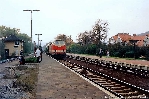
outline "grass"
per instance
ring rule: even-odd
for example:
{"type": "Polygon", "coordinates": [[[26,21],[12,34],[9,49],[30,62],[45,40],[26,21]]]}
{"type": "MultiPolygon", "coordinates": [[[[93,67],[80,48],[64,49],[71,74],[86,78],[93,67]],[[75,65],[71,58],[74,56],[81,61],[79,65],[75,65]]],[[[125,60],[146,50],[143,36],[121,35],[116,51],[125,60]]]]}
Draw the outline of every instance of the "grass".
{"type": "MultiPolygon", "coordinates": [[[[126,58],[114,57],[109,56],[108,58],[120,59],[131,60],[147,60],[144,58],[140,58],[136,59],[132,58],[126,58]]],[[[79,54],[82,55],[95,56],[97,55],[84,54],[79,54]]],[[[107,56],[102,56],[103,58],[107,58],[107,56]]],[[[99,56],[99,55],[98,54],[98,56],[99,56]]]]}
{"type": "Polygon", "coordinates": [[[23,68],[19,67],[18,70],[22,70],[20,71],[25,73],[18,75],[16,75],[17,81],[16,79],[15,85],[16,85],[24,91],[27,92],[31,93],[33,97],[34,95],[34,98],[36,93],[35,90],[36,92],[36,87],[38,79],[38,72],[39,68],[38,67],[36,68],[27,68],[21,67],[23,68]]]}

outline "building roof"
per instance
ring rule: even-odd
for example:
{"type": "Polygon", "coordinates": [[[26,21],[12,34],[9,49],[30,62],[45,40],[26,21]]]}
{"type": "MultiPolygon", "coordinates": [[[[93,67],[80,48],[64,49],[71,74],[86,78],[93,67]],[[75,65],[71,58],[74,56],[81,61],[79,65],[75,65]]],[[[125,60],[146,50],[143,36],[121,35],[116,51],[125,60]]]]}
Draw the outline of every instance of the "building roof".
{"type": "Polygon", "coordinates": [[[120,37],[122,41],[122,42],[126,42],[124,41],[129,42],[129,40],[138,40],[136,44],[138,46],[143,46],[145,37],[147,36],[145,35],[138,35],[134,34],[132,35],[133,36],[129,35],[129,33],[118,33],[117,35],[113,36],[113,39],[116,41],[118,37],[120,37]]]}
{"type": "Polygon", "coordinates": [[[6,42],[18,41],[22,41],[22,40],[18,38],[14,35],[11,35],[4,39],[5,43],[6,42]]]}
{"type": "Polygon", "coordinates": [[[138,40],[138,43],[137,41],[136,45],[141,46],[143,46],[144,42],[143,41],[145,38],[145,36],[139,35],[134,35],[136,36],[132,36],[131,39],[132,40],[138,40]]]}
{"type": "Polygon", "coordinates": [[[117,35],[113,36],[113,39],[116,41],[118,37],[119,36],[123,42],[125,41],[129,41],[131,39],[131,35],[128,34],[130,33],[118,33],[117,35]]]}
{"type": "Polygon", "coordinates": [[[137,35],[135,36],[131,36],[131,39],[134,40],[144,40],[145,36],[142,36],[138,35],[140,36],[137,35]]]}
{"type": "Polygon", "coordinates": [[[131,36],[131,35],[128,34],[130,33],[118,33],[118,35],[122,40],[123,42],[126,41],[130,40],[131,36]]]}

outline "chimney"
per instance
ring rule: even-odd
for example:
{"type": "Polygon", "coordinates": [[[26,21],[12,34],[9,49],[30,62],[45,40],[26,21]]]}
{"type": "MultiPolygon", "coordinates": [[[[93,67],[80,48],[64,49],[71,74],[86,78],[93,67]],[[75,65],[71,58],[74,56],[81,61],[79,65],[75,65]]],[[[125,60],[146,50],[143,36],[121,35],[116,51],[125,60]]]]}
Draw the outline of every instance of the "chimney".
{"type": "Polygon", "coordinates": [[[136,36],[136,34],[133,34],[133,36],[136,36]]]}

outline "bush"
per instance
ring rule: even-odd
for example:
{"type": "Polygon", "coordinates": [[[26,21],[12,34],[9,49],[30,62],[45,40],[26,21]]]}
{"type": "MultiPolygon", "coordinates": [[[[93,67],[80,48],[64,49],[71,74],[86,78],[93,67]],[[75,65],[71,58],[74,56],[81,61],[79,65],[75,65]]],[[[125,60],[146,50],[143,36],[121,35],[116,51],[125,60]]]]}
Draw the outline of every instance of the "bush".
{"type": "Polygon", "coordinates": [[[119,57],[119,55],[120,57],[119,52],[115,52],[114,55],[114,57],[119,57]]]}
{"type": "Polygon", "coordinates": [[[125,54],[126,58],[133,58],[134,56],[134,52],[132,51],[127,52],[125,54]]]}
{"type": "Polygon", "coordinates": [[[29,57],[31,58],[27,58],[25,59],[25,63],[37,63],[37,58],[35,57],[29,57]]]}

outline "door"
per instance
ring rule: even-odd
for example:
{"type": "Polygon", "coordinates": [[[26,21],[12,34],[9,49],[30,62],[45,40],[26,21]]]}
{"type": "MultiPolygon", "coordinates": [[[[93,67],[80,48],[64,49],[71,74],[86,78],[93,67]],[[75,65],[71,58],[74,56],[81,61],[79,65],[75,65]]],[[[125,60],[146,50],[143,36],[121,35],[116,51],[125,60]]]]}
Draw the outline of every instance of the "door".
{"type": "Polygon", "coordinates": [[[8,59],[9,59],[9,49],[5,49],[5,58],[8,59]]]}

